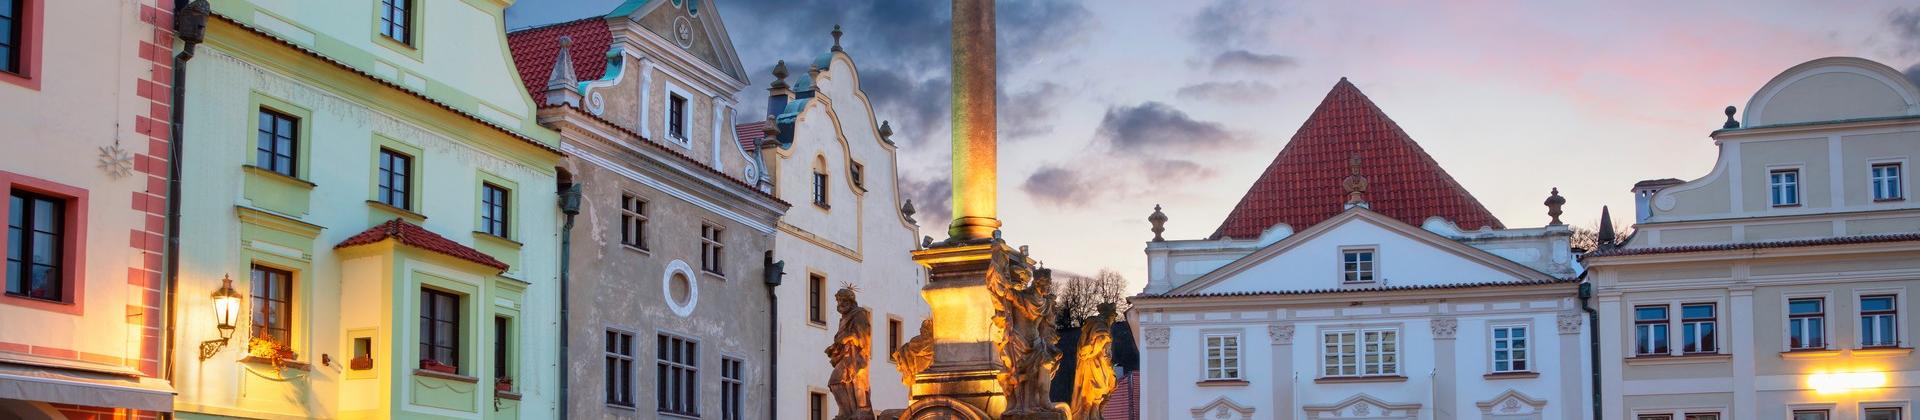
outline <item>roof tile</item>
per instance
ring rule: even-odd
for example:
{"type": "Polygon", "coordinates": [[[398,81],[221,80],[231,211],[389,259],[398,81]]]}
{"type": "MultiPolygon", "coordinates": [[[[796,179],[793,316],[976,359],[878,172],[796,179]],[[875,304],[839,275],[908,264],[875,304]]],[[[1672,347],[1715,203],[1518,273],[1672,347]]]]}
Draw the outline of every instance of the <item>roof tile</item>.
{"type": "Polygon", "coordinates": [[[764,130],[767,124],[765,121],[759,121],[735,125],[734,129],[741,146],[746,152],[752,152],[756,150],[758,146],[758,142],[766,136],[764,130]]]}
{"type": "Polygon", "coordinates": [[[578,80],[585,81],[598,80],[604,75],[607,64],[605,57],[611,46],[611,32],[605,19],[601,17],[592,17],[578,20],[518,30],[508,34],[509,47],[525,88],[536,101],[545,97],[542,93],[551,74],[560,48],[558,39],[562,36],[571,37],[570,53],[578,80]]]}
{"type": "Polygon", "coordinates": [[[461,244],[417,225],[397,218],[378,225],[350,237],[336,245],[333,249],[341,249],[377,243],[390,239],[396,240],[401,244],[469,261],[504,271],[508,270],[509,265],[473,248],[461,244]]]}

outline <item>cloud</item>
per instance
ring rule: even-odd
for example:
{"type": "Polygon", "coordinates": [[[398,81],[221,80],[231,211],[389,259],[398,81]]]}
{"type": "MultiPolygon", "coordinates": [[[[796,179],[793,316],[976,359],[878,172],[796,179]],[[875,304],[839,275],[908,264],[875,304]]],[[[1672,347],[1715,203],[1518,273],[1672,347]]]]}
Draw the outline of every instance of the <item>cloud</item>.
{"type": "Polygon", "coordinates": [[[931,133],[937,130],[943,134],[949,120],[948,115],[951,104],[949,98],[950,85],[945,77],[936,77],[916,79],[890,69],[863,70],[861,77],[861,87],[866,92],[879,119],[890,121],[895,133],[894,141],[904,144],[916,144],[930,140],[941,140],[945,137],[930,138],[931,133]]]}
{"type": "Polygon", "coordinates": [[[1887,21],[1897,38],[1898,47],[1902,54],[1920,54],[1920,7],[1912,8],[1897,8],[1888,12],[1887,21]]]}
{"type": "Polygon", "coordinates": [[[1244,80],[1229,82],[1208,82],[1184,86],[1177,90],[1176,97],[1187,100],[1226,103],[1249,103],[1264,102],[1275,98],[1279,93],[1279,89],[1273,85],[1260,81],[1248,81],[1244,80]]]}
{"type": "Polygon", "coordinates": [[[1289,56],[1274,54],[1262,54],[1249,51],[1236,49],[1223,52],[1217,55],[1211,60],[1210,69],[1213,73],[1238,72],[1254,74],[1266,74],[1288,70],[1298,66],[1297,60],[1289,56]]]}
{"type": "Polygon", "coordinates": [[[1239,143],[1242,136],[1227,129],[1225,125],[1217,122],[1196,120],[1183,111],[1165,103],[1150,101],[1139,105],[1110,107],[1106,112],[1095,133],[1096,141],[1104,144],[1113,151],[1125,153],[1179,151],[1191,151],[1195,149],[1214,149],[1239,143]]]}
{"type": "Polygon", "coordinates": [[[1022,185],[1022,189],[1029,197],[1042,204],[1060,207],[1083,208],[1090,206],[1100,194],[1101,186],[1095,184],[1091,178],[1076,170],[1055,165],[1046,165],[1029,176],[1022,185]]]}
{"type": "Polygon", "coordinates": [[[1037,87],[1017,93],[1008,93],[1003,89],[998,98],[997,107],[998,119],[997,124],[999,139],[1013,141],[1052,133],[1054,127],[1053,121],[1056,116],[1056,109],[1066,90],[1059,85],[1051,82],[1041,82],[1037,87]]]}
{"type": "Polygon", "coordinates": [[[912,200],[917,214],[913,216],[924,229],[930,228],[935,232],[943,231],[951,218],[951,203],[952,187],[949,179],[945,177],[925,179],[901,175],[899,188],[903,199],[912,200]]]}
{"type": "Polygon", "coordinates": [[[1143,172],[1150,178],[1158,182],[1178,182],[1205,179],[1213,177],[1216,173],[1213,169],[1202,166],[1194,161],[1175,159],[1147,159],[1140,162],[1143,172]]]}
{"type": "Polygon", "coordinates": [[[1261,0],[1223,0],[1212,2],[1198,14],[1190,18],[1187,23],[1189,40],[1202,48],[1235,48],[1247,45],[1258,45],[1267,44],[1268,30],[1274,26],[1273,22],[1281,13],[1272,2],[1261,0]]]}

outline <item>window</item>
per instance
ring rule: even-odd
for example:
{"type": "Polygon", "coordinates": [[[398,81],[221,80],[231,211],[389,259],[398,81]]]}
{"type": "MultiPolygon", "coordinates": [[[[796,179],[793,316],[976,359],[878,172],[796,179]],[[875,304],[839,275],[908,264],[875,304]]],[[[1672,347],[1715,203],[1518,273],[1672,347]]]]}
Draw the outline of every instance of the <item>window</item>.
{"type": "Polygon", "coordinates": [[[1820,298],[1789,299],[1788,306],[1789,317],[1788,322],[1789,348],[1794,350],[1809,349],[1824,349],[1826,345],[1824,338],[1824,299],[1820,298]]]}
{"type": "Polygon", "coordinates": [[[678,94],[669,93],[668,136],[672,138],[684,141],[688,138],[686,133],[687,117],[687,99],[678,94]]]}
{"type": "Polygon", "coordinates": [[[1673,416],[1670,414],[1641,414],[1636,416],[1636,420],[1673,420],[1673,416]]]}
{"type": "Polygon", "coordinates": [[[647,208],[648,202],[631,195],[623,195],[621,203],[622,211],[622,244],[643,250],[647,250],[646,231],[646,225],[648,221],[647,208]]]}
{"type": "Polygon", "coordinates": [[[1829,420],[1829,410],[1794,410],[1792,413],[1792,420],[1829,420]]]}
{"type": "Polygon", "coordinates": [[[1681,330],[1683,344],[1682,352],[1689,354],[1704,354],[1717,353],[1716,322],[1716,305],[1711,303],[1682,304],[1681,330]]]}
{"type": "Polygon", "coordinates": [[[825,416],[826,408],[826,398],[825,394],[817,392],[809,392],[809,409],[808,420],[828,420],[825,416]]]}
{"type": "Polygon", "coordinates": [[[1901,173],[1902,165],[1897,163],[1890,163],[1886,164],[1876,164],[1871,167],[1871,173],[1873,196],[1874,200],[1897,200],[1903,198],[1901,179],[1901,173]]]}
{"type": "Polygon", "coordinates": [[[634,335],[620,331],[608,330],[605,334],[605,349],[604,384],[605,402],[610,405],[630,407],[635,406],[633,389],[634,369],[634,335]]]}
{"type": "Polygon", "coordinates": [[[1204,334],[1204,340],[1205,348],[1206,380],[1238,380],[1242,378],[1241,371],[1239,334],[1204,334]]]}
{"type": "Polygon", "coordinates": [[[412,157],[383,147],[379,153],[378,193],[376,199],[380,202],[396,208],[411,210],[410,189],[410,173],[412,157]]]}
{"type": "Polygon", "coordinates": [[[297,177],[296,164],[297,145],[299,141],[297,130],[299,120],[295,117],[263,108],[259,110],[256,146],[255,166],[290,177],[297,177]]]}
{"type": "Polygon", "coordinates": [[[251,324],[252,338],[265,340],[284,345],[292,345],[290,330],[292,325],[291,312],[292,293],[290,272],[254,264],[251,269],[251,324]]]}
{"type": "Polygon", "coordinates": [[[864,165],[857,162],[849,162],[849,171],[850,179],[853,185],[864,190],[864,165]]]}
{"type": "Polygon", "coordinates": [[[1891,347],[1899,345],[1899,337],[1896,320],[1897,312],[1896,297],[1892,295],[1861,296],[1859,309],[1860,313],[1861,347],[1891,347]]]}
{"type": "Polygon", "coordinates": [[[22,74],[24,42],[26,24],[25,4],[28,0],[0,0],[0,72],[22,74]]]}
{"type": "Polygon", "coordinates": [[[1772,206],[1795,206],[1800,204],[1799,177],[1799,169],[1788,169],[1786,170],[1774,170],[1769,173],[1770,198],[1772,206]]]}
{"type": "Polygon", "coordinates": [[[1352,249],[1343,251],[1343,264],[1344,282],[1349,283],[1362,283],[1373,282],[1375,278],[1374,258],[1375,254],[1373,249],[1352,249]]]}
{"type": "Polygon", "coordinates": [[[352,358],[349,363],[349,369],[354,370],[368,370],[372,369],[372,365],[373,345],[371,337],[354,337],[352,340],[352,358]]]}
{"type": "Polygon", "coordinates": [[[1343,330],[1329,331],[1323,334],[1323,368],[1324,376],[1393,376],[1399,374],[1397,356],[1397,329],[1365,329],[1363,330],[1343,330]]]}
{"type": "Polygon", "coordinates": [[[379,18],[380,34],[387,38],[400,43],[411,45],[411,33],[412,23],[410,10],[411,0],[380,0],[380,14],[379,18]]]}
{"type": "Polygon", "coordinates": [[[901,320],[890,318],[887,321],[887,328],[888,336],[887,343],[888,355],[890,356],[896,353],[900,346],[901,342],[902,324],[901,320]]]}
{"type": "Polygon", "coordinates": [[[491,183],[483,183],[481,209],[482,228],[484,233],[503,238],[509,237],[509,219],[510,215],[509,204],[509,190],[491,183]]]}
{"type": "Polygon", "coordinates": [[[1640,306],[1635,308],[1635,355],[1664,355],[1669,353],[1669,307],[1662,305],[1657,306],[1640,306]]]}
{"type": "Polygon", "coordinates": [[[1689,413],[1684,415],[1684,420],[1720,420],[1720,415],[1717,413],[1689,413]]]}
{"type": "Polygon", "coordinates": [[[813,204],[823,207],[828,207],[828,191],[827,189],[828,175],[820,170],[816,170],[813,174],[813,204]]]}
{"type": "Polygon", "coordinates": [[[1515,326],[1497,326],[1492,329],[1493,372],[1499,373],[1508,372],[1530,372],[1527,327],[1514,325],[1515,326]]]}
{"type": "Polygon", "coordinates": [[[701,232],[702,242],[701,266],[704,271],[715,274],[724,274],[722,261],[724,244],[722,242],[723,229],[712,225],[703,224],[701,232]]]}
{"type": "Polygon", "coordinates": [[[738,359],[723,357],[721,363],[721,420],[738,420],[742,418],[744,396],[743,391],[743,362],[738,359]]]}
{"type": "Polygon", "coordinates": [[[657,393],[658,411],[665,413],[698,417],[697,381],[697,364],[698,356],[697,343],[679,337],[661,334],[657,338],[657,367],[655,388],[657,393]]]}
{"type": "Polygon", "coordinates": [[[510,337],[510,318],[502,316],[495,316],[493,326],[493,340],[493,374],[496,379],[503,378],[511,379],[510,362],[511,350],[510,337]]]}
{"type": "Polygon", "coordinates": [[[1902,420],[1902,409],[1888,407],[1886,408],[1868,408],[1864,410],[1862,420],[1902,420]]]}
{"type": "Polygon", "coordinates": [[[422,288],[421,293],[420,315],[421,313],[420,352],[423,366],[430,362],[457,368],[459,364],[460,341],[460,296],[446,292],[422,288]]]}
{"type": "Polygon", "coordinates": [[[826,321],[824,308],[825,304],[825,295],[826,281],[825,277],[817,274],[810,274],[808,281],[808,321],[817,324],[825,324],[826,321]]]}
{"type": "Polygon", "coordinates": [[[67,237],[66,200],[14,189],[9,196],[6,279],[6,295],[64,303],[67,299],[66,266],[67,237]]]}

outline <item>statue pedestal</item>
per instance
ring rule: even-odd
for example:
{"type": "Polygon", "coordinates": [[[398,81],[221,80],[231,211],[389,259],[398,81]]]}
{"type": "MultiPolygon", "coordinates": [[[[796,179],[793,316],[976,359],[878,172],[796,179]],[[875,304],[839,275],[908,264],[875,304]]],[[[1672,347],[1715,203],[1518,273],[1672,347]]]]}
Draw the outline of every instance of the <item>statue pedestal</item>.
{"type": "Polygon", "coordinates": [[[927,369],[916,375],[909,406],[901,419],[940,418],[969,418],[968,412],[984,414],[983,419],[998,419],[1008,404],[998,377],[1009,368],[999,360],[1005,326],[995,324],[996,299],[989,287],[996,282],[1018,282],[1016,272],[1031,272],[1034,261],[998,240],[984,239],[944,243],[914,252],[915,260],[929,269],[929,280],[922,293],[932,309],[933,360],[927,369]],[[963,405],[973,410],[960,409],[954,405],[963,405]]]}

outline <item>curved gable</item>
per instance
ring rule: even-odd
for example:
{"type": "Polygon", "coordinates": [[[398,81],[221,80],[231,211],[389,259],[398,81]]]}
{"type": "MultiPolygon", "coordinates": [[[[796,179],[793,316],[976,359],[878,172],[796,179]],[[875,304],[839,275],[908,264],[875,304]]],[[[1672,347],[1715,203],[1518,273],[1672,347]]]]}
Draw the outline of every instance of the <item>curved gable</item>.
{"type": "Polygon", "coordinates": [[[1748,103],[1744,121],[1745,128],[1790,124],[1916,115],[1920,115],[1920,91],[1897,71],[1877,62],[1853,57],[1830,57],[1807,62],[1791,68],[1777,76],[1759,90],[1748,103]]]}

